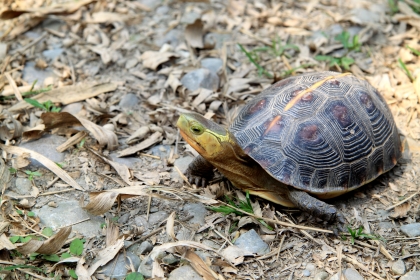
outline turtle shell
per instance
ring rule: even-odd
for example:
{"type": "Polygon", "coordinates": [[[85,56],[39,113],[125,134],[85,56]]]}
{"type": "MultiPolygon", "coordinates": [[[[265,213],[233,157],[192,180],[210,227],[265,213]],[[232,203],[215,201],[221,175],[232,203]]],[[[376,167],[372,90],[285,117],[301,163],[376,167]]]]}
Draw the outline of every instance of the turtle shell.
{"type": "Polygon", "coordinates": [[[243,150],[256,161],[272,176],[284,183],[317,195],[322,198],[333,197],[356,188],[372,180],[394,167],[401,155],[401,147],[399,135],[391,112],[385,101],[378,91],[367,82],[348,73],[318,72],[291,77],[278,82],[266,89],[245,105],[231,125],[230,130],[243,150]]]}

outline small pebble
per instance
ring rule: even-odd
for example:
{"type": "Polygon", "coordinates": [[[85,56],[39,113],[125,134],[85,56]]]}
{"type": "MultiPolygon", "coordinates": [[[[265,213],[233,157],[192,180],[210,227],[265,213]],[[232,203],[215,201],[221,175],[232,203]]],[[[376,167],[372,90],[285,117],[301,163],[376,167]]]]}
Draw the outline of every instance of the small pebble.
{"type": "Polygon", "coordinates": [[[392,266],[391,268],[393,272],[397,275],[401,275],[405,274],[406,270],[406,268],[404,262],[400,259],[396,261],[395,261],[392,266]]]}
{"type": "Polygon", "coordinates": [[[307,269],[303,270],[303,273],[302,273],[304,277],[309,277],[311,274],[312,273],[308,270],[307,269]]]}
{"type": "Polygon", "coordinates": [[[403,276],[400,277],[399,280],[416,280],[420,279],[420,271],[413,271],[409,272],[403,276]]]}
{"type": "Polygon", "coordinates": [[[329,274],[325,271],[321,271],[319,272],[314,276],[314,280],[324,280],[328,278],[329,276],[329,274]]]}

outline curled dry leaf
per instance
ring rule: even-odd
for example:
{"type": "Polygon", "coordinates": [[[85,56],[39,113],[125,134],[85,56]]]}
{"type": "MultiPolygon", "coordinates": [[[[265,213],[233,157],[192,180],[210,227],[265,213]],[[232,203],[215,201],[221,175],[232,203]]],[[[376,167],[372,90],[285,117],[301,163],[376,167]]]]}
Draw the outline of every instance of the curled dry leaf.
{"type": "Polygon", "coordinates": [[[44,123],[46,130],[50,130],[54,128],[61,127],[66,127],[78,125],[82,125],[91,133],[101,146],[106,146],[110,150],[115,150],[118,146],[118,138],[114,132],[102,127],[95,124],[85,119],[71,114],[66,112],[54,113],[52,112],[42,113],[41,118],[44,123]]]}
{"type": "Polygon", "coordinates": [[[59,230],[59,232],[45,241],[41,241],[33,239],[26,243],[22,245],[17,247],[18,251],[23,254],[28,254],[36,252],[37,253],[50,255],[55,253],[59,251],[66,242],[68,237],[71,233],[72,227],[66,227],[59,230]]]}
{"type": "Polygon", "coordinates": [[[12,159],[12,166],[16,169],[20,169],[25,167],[29,165],[30,163],[30,155],[27,153],[22,153],[22,154],[17,156],[17,157],[12,159]]]}
{"type": "Polygon", "coordinates": [[[174,213],[173,211],[169,217],[168,216],[166,227],[166,231],[169,237],[170,236],[174,242],[176,239],[174,231],[174,225],[176,213],[174,210],[174,213]]]}
{"type": "Polygon", "coordinates": [[[9,114],[8,114],[7,118],[4,120],[0,126],[0,139],[3,141],[9,140],[16,139],[21,137],[23,133],[23,128],[20,122],[16,120],[9,114]]]}
{"type": "Polygon", "coordinates": [[[246,256],[254,256],[253,254],[246,250],[240,248],[236,246],[228,246],[226,249],[222,250],[221,254],[222,254],[225,259],[231,262],[235,266],[240,264],[243,263],[245,255],[246,256]]]}
{"type": "Polygon", "coordinates": [[[189,45],[194,48],[198,48],[202,49],[204,46],[203,41],[204,31],[203,29],[204,25],[201,19],[197,19],[194,23],[187,25],[185,29],[185,38],[189,45]]]}
{"type": "Polygon", "coordinates": [[[185,253],[184,258],[188,260],[193,268],[197,271],[196,272],[202,276],[204,280],[209,280],[220,279],[217,273],[212,270],[208,264],[203,261],[200,257],[191,250],[187,250],[186,255],[185,253]]]}
{"type": "Polygon", "coordinates": [[[11,243],[8,237],[4,234],[3,233],[0,237],[0,250],[6,249],[7,250],[13,250],[17,248],[15,244],[11,243]]]}
{"type": "Polygon", "coordinates": [[[3,194],[5,190],[6,190],[9,183],[10,173],[10,172],[3,160],[0,157],[0,184],[1,194],[3,194]]]}
{"type": "Polygon", "coordinates": [[[146,51],[141,55],[142,63],[144,67],[149,68],[153,70],[156,70],[159,65],[168,61],[173,57],[178,57],[178,55],[174,53],[170,52],[162,52],[150,51],[146,51]]]}
{"type": "Polygon", "coordinates": [[[29,154],[31,158],[36,160],[42,164],[43,164],[45,168],[49,169],[50,171],[54,173],[61,179],[67,183],[74,188],[80,190],[84,190],[75,180],[62,169],[59,167],[52,161],[46,157],[40,154],[28,149],[20,147],[10,146],[5,146],[7,145],[0,144],[0,149],[12,154],[19,155],[25,154],[29,154]]]}
{"type": "Polygon", "coordinates": [[[98,252],[97,256],[96,261],[92,266],[88,268],[88,275],[91,276],[99,267],[104,265],[106,264],[113,259],[124,245],[124,241],[123,239],[119,239],[111,246],[109,246],[102,250],[98,252]]]}
{"type": "Polygon", "coordinates": [[[119,157],[121,157],[133,154],[137,152],[147,148],[151,146],[156,143],[160,142],[162,139],[162,133],[157,131],[150,136],[150,137],[139,143],[134,146],[130,147],[119,152],[118,158],[119,157]]]}

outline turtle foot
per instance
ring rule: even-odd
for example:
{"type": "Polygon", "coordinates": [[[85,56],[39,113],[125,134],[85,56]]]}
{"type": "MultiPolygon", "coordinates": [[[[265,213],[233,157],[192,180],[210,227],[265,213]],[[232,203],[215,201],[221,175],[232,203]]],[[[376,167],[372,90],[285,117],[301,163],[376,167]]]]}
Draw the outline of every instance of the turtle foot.
{"type": "Polygon", "coordinates": [[[214,167],[207,161],[202,157],[198,156],[190,163],[186,171],[185,170],[185,175],[188,179],[189,183],[194,184],[195,184],[199,187],[205,187],[208,183],[213,177],[214,174],[213,169],[214,167]]]}

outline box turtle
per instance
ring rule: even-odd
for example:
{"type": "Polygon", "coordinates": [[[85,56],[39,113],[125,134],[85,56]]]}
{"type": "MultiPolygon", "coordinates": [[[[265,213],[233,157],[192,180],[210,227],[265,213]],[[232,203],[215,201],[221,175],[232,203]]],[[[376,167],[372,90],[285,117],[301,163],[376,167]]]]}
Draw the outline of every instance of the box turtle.
{"type": "Polygon", "coordinates": [[[214,166],[230,180],[234,186],[281,205],[289,207],[296,207],[326,221],[342,226],[345,222],[343,215],[333,206],[319,200],[333,198],[353,190],[373,180],[396,165],[401,155],[401,147],[399,135],[392,114],[380,93],[366,81],[358,78],[349,73],[317,72],[295,76],[279,81],[263,91],[244,106],[228,130],[196,113],[186,113],[181,115],[177,123],[182,136],[200,155],[189,166],[186,172],[189,181],[198,185],[204,185],[212,178],[214,166]]]}

